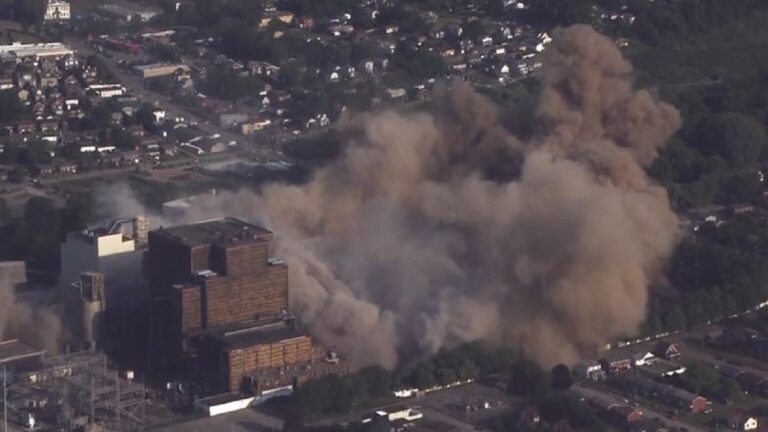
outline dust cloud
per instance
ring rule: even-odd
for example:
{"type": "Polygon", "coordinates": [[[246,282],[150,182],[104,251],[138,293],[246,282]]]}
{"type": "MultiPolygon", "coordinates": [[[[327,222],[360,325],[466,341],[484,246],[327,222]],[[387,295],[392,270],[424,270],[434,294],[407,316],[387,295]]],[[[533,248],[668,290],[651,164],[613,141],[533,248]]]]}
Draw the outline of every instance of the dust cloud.
{"type": "Polygon", "coordinates": [[[307,185],[269,185],[258,195],[247,192],[227,193],[196,201],[186,218],[191,221],[229,214],[265,224],[279,235],[275,253],[289,262],[292,309],[318,338],[335,346],[361,364],[377,363],[388,366],[459,343],[479,339],[518,346],[543,365],[572,361],[609,341],[634,334],[645,317],[649,283],[657,276],[678,238],[676,217],[670,208],[665,190],[649,180],[644,170],[681,122],[678,112],[646,91],[633,91],[630,79],[632,68],[610,40],[584,25],[557,30],[545,54],[539,79],[542,87],[529,137],[518,138],[510,132],[496,106],[462,82],[450,82],[435,90],[430,109],[404,113],[396,109],[347,117],[338,124],[345,148],[338,159],[317,171],[307,185]]]}
{"type": "Polygon", "coordinates": [[[37,302],[23,302],[14,291],[14,285],[8,276],[0,273],[0,341],[12,339],[18,339],[37,348],[45,349],[54,354],[59,352],[62,341],[62,330],[60,318],[54,309],[37,302]]]}

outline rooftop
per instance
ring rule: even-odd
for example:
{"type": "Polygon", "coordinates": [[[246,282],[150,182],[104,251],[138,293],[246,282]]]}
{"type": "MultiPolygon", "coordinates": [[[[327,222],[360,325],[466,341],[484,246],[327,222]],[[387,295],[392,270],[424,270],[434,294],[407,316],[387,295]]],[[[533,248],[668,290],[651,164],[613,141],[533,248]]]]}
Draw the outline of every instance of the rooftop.
{"type": "Polygon", "coordinates": [[[3,364],[27,358],[41,356],[45,353],[45,350],[37,350],[15,339],[0,342],[0,364],[3,364]]]}
{"type": "Polygon", "coordinates": [[[232,217],[226,217],[224,218],[168,228],[163,228],[153,231],[154,234],[162,236],[184,244],[188,246],[197,246],[225,242],[249,242],[261,240],[263,238],[270,239],[273,233],[266,229],[253,225],[232,217]]]}
{"type": "Polygon", "coordinates": [[[47,56],[61,56],[74,54],[74,52],[71,48],[61,43],[22,44],[0,45],[0,56],[14,56],[20,58],[26,57],[47,56]]]}

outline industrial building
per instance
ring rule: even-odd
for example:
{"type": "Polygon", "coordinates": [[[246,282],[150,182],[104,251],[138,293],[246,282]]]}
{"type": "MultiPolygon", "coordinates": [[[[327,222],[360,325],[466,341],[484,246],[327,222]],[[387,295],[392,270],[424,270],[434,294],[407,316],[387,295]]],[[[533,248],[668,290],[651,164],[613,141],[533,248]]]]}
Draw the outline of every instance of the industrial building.
{"type": "Polygon", "coordinates": [[[290,387],[297,383],[322,374],[346,372],[348,364],[315,344],[311,337],[300,329],[296,320],[289,312],[288,268],[284,262],[271,256],[272,231],[232,218],[226,218],[193,224],[150,231],[147,263],[152,300],[150,350],[153,362],[153,372],[167,377],[177,373],[177,378],[199,383],[203,394],[236,393],[252,395],[282,387],[290,387]]]}
{"type": "Polygon", "coordinates": [[[63,43],[52,43],[28,44],[15,43],[11,45],[4,45],[0,46],[0,59],[4,60],[15,60],[19,61],[29,58],[37,59],[46,58],[54,58],[56,59],[74,55],[74,51],[63,43]]]}
{"type": "Polygon", "coordinates": [[[172,75],[178,72],[188,73],[191,69],[186,65],[182,64],[168,63],[158,63],[134,66],[133,70],[140,76],[145,79],[148,79],[172,75]]]}
{"type": "Polygon", "coordinates": [[[104,274],[108,287],[116,289],[135,286],[143,284],[142,271],[143,248],[146,249],[149,227],[147,220],[143,215],[133,218],[120,219],[110,222],[107,226],[68,233],[61,247],[61,270],[60,281],[65,286],[70,286],[79,280],[82,273],[87,272],[96,272],[104,274]]]}
{"type": "MultiPolygon", "coordinates": [[[[146,334],[148,330],[141,331],[142,326],[146,329],[148,292],[143,271],[143,261],[149,229],[145,216],[138,217],[115,220],[105,226],[69,233],[61,245],[61,272],[59,278],[59,296],[64,310],[63,319],[71,337],[66,345],[79,348],[99,348],[121,357],[136,352],[138,347],[146,345],[146,334]]],[[[121,359],[135,366],[146,359],[121,359]]]]}

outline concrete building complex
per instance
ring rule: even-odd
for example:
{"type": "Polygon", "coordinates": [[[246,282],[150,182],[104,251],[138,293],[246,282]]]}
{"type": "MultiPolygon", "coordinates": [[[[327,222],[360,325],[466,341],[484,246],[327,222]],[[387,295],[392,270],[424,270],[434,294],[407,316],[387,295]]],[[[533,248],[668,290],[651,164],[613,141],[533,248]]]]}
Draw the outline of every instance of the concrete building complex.
{"type": "Polygon", "coordinates": [[[288,268],[284,262],[269,256],[273,232],[232,218],[150,231],[147,264],[152,299],[150,351],[154,362],[153,368],[164,376],[175,370],[183,378],[200,384],[205,394],[230,393],[256,394],[282,387],[289,387],[309,377],[307,371],[312,370],[313,375],[345,371],[347,365],[314,344],[312,338],[300,330],[295,319],[289,312],[288,268]]]}

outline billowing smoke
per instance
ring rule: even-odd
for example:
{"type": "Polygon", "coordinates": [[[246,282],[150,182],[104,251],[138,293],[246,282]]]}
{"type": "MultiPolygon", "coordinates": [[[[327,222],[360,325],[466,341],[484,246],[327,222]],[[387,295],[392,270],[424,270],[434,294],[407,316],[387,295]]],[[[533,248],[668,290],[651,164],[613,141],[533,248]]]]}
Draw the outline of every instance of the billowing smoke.
{"type": "Polygon", "coordinates": [[[507,129],[497,107],[462,82],[449,83],[434,91],[432,109],[413,112],[387,111],[342,119],[339,128],[345,142],[342,156],[317,172],[306,186],[270,185],[258,195],[242,192],[198,201],[189,219],[229,214],[265,222],[280,236],[276,252],[289,262],[293,309],[318,337],[335,345],[359,362],[392,366],[401,360],[476,338],[516,345],[545,365],[572,360],[604,343],[636,332],[645,315],[649,283],[656,277],[677,239],[677,220],[668,203],[666,192],[648,180],[644,169],[681,122],[677,111],[645,91],[633,91],[629,80],[632,69],[610,40],[581,25],[557,31],[544,56],[540,80],[542,87],[531,135],[519,140],[507,129]]]}
{"type": "Polygon", "coordinates": [[[57,353],[60,347],[61,339],[61,322],[54,309],[41,303],[25,302],[18,298],[14,290],[14,283],[6,274],[0,274],[0,341],[11,339],[19,339],[28,344],[38,348],[43,348],[52,353],[57,353]]]}

